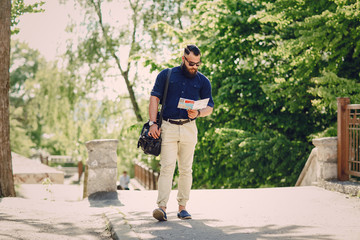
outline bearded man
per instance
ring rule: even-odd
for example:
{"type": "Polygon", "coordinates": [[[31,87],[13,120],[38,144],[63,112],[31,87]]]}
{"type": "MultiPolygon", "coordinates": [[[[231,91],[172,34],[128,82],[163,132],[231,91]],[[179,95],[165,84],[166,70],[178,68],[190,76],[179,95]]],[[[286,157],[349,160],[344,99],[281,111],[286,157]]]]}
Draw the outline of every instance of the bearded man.
{"type": "Polygon", "coordinates": [[[150,126],[149,135],[156,139],[161,135],[162,139],[160,159],[160,175],[158,181],[158,194],[157,203],[158,207],[153,212],[153,217],[160,221],[167,221],[166,207],[171,192],[174,172],[177,159],[179,172],[177,201],[179,206],[177,216],[181,219],[191,219],[191,216],[186,209],[186,205],[188,201],[192,184],[192,168],[195,148],[197,141],[197,128],[195,119],[208,116],[213,112],[214,103],[211,92],[211,84],[208,78],[198,71],[201,64],[201,54],[199,48],[195,45],[187,45],[184,49],[181,65],[172,69],[169,81],[168,92],[165,104],[162,101],[166,80],[169,69],[165,69],[159,73],[151,93],[149,108],[149,124],[150,126]],[[180,98],[194,100],[209,99],[208,103],[206,107],[198,110],[177,108],[180,98]],[[163,117],[163,121],[160,129],[156,123],[159,103],[164,104],[163,117]]]}

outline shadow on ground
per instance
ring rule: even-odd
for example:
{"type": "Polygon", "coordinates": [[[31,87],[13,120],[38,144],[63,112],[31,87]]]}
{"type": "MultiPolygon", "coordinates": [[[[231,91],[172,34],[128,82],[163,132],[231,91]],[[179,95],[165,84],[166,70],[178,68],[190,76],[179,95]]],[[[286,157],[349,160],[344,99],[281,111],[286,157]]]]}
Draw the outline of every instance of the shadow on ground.
{"type": "Polygon", "coordinates": [[[63,206],[54,202],[44,201],[34,201],[15,198],[0,202],[0,220],[1,224],[0,231],[0,239],[55,239],[86,239],[93,240],[98,239],[111,240],[111,234],[105,227],[101,212],[88,213],[85,208],[83,208],[78,205],[74,206],[70,204],[63,206]],[[10,202],[17,201],[16,205],[10,202]]]}
{"type": "Polygon", "coordinates": [[[117,192],[98,192],[91,194],[88,198],[89,204],[90,202],[90,207],[95,207],[99,208],[100,207],[119,206],[124,206],[119,200],[117,192]]]}
{"type": "MultiPolygon", "coordinates": [[[[171,212],[167,222],[159,222],[153,219],[150,212],[129,212],[125,214],[122,212],[123,219],[111,224],[127,224],[128,228],[122,231],[122,235],[141,239],[198,239],[217,240],[221,239],[232,240],[257,240],[261,239],[274,240],[286,240],[290,239],[297,240],[314,239],[314,235],[311,234],[307,235],[302,234],[306,228],[308,232],[311,226],[303,226],[291,225],[279,227],[275,225],[253,226],[245,226],[241,227],[234,225],[224,225],[219,221],[212,219],[201,219],[181,220],[177,218],[175,213],[171,214],[171,212]]],[[[335,240],[329,235],[316,235],[316,240],[335,240]]]]}

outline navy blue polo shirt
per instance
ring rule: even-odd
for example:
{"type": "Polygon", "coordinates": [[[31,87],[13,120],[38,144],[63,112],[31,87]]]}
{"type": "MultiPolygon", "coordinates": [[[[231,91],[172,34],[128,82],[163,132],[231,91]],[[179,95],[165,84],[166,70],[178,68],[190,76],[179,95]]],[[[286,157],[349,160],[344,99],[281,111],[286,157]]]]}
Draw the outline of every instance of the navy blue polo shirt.
{"type": "MultiPolygon", "coordinates": [[[[180,109],[177,107],[180,98],[184,98],[194,100],[198,100],[202,99],[209,98],[208,106],[214,107],[214,103],[211,92],[211,84],[207,77],[206,77],[198,71],[194,78],[189,78],[184,75],[182,71],[180,66],[179,66],[172,69],[171,75],[169,80],[169,84],[167,97],[165,106],[163,114],[164,119],[189,119],[186,109],[180,109]]],[[[161,103],[162,103],[163,94],[166,80],[169,69],[165,69],[158,74],[155,84],[151,92],[151,96],[155,96],[159,98],[161,103]]]]}

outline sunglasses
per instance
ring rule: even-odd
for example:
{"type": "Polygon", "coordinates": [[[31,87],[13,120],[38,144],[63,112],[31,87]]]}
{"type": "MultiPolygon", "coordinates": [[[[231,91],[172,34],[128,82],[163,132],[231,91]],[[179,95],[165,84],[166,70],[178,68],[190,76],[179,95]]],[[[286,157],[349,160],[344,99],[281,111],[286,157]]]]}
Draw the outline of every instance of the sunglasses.
{"type": "Polygon", "coordinates": [[[190,62],[184,55],[185,60],[189,63],[190,66],[192,66],[196,65],[198,68],[200,66],[202,62],[201,61],[196,63],[192,62],[190,62]]]}

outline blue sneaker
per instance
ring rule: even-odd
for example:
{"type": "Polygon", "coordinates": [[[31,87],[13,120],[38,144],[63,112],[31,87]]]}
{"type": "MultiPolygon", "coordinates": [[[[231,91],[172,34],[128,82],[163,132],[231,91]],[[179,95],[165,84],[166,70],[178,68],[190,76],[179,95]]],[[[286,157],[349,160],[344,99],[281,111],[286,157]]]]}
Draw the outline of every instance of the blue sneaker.
{"type": "Polygon", "coordinates": [[[166,213],[163,209],[159,208],[158,208],[154,210],[153,213],[153,217],[159,221],[167,221],[167,217],[166,213]]]}
{"type": "Polygon", "coordinates": [[[177,213],[177,217],[181,219],[192,219],[191,215],[185,210],[183,210],[177,213]]]}

